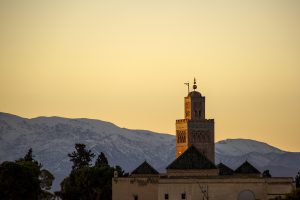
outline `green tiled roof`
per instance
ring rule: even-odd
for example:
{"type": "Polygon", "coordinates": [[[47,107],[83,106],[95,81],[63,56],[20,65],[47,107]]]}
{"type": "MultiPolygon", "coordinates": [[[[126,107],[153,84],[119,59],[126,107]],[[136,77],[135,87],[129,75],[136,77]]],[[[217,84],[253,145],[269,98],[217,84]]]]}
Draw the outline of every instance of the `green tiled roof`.
{"type": "Polygon", "coordinates": [[[194,146],[190,146],[186,151],[170,164],[167,168],[168,169],[216,169],[216,166],[208,159],[197,150],[194,146]]]}
{"type": "Polygon", "coordinates": [[[235,170],[235,173],[244,174],[260,174],[260,171],[258,170],[252,165],[247,161],[245,161],[242,165],[235,170]]]}
{"type": "Polygon", "coordinates": [[[145,161],[143,163],[134,170],[133,170],[131,174],[159,174],[150,164],[145,161]]]}
{"type": "Polygon", "coordinates": [[[233,175],[234,173],[234,171],[230,168],[224,164],[223,163],[219,163],[217,166],[219,169],[219,175],[233,175]]]}

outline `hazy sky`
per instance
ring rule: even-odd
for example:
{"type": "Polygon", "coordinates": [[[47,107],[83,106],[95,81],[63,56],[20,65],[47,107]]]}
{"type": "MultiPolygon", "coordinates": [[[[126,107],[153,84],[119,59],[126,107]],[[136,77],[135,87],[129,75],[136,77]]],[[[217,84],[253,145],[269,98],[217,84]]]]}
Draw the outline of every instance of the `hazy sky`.
{"type": "Polygon", "coordinates": [[[80,1],[72,0],[0,0],[0,111],[11,113],[30,118],[38,116],[53,116],[94,118],[112,122],[122,127],[134,129],[144,129],[175,134],[175,120],[183,117],[183,101],[188,92],[183,83],[196,77],[198,81],[198,88],[206,98],[207,117],[215,119],[216,133],[216,141],[227,138],[247,138],[263,141],[283,149],[300,152],[300,1],[296,0],[234,0],[209,0],[205,1],[197,0],[158,0],[138,1],[120,0],[84,0],[80,1]]]}

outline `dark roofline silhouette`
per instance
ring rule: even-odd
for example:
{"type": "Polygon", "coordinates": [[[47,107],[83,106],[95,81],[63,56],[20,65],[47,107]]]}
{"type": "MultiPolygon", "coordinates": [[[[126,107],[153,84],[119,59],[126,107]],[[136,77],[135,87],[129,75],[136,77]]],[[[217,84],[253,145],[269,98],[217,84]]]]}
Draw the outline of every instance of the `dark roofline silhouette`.
{"type": "Polygon", "coordinates": [[[214,163],[213,163],[201,153],[192,145],[182,154],[169,165],[166,169],[215,169],[217,168],[214,163]]]}
{"type": "Polygon", "coordinates": [[[219,175],[232,175],[234,174],[234,170],[233,170],[226,165],[221,162],[221,164],[220,162],[217,166],[219,169],[219,175]]]}
{"type": "Polygon", "coordinates": [[[158,176],[159,172],[152,167],[147,161],[145,161],[140,165],[134,170],[133,170],[131,174],[133,175],[138,174],[157,174],[158,176]]]}
{"type": "Polygon", "coordinates": [[[246,161],[241,165],[234,171],[235,173],[244,174],[260,174],[262,173],[247,161],[246,161]]]}

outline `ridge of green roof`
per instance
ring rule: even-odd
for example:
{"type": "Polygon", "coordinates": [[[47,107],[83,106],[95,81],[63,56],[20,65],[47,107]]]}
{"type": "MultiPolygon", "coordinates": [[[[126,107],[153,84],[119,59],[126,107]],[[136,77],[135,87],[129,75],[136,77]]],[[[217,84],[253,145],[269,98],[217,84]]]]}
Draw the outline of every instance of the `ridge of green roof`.
{"type": "Polygon", "coordinates": [[[148,162],[145,161],[140,165],[134,170],[133,170],[131,174],[159,174],[159,172],[154,169],[148,162]]]}
{"type": "Polygon", "coordinates": [[[262,173],[247,161],[246,161],[234,171],[236,172],[234,173],[247,174],[258,174],[262,173]]]}
{"type": "Polygon", "coordinates": [[[213,163],[201,153],[192,145],[181,155],[170,164],[166,169],[216,169],[216,167],[214,163],[213,163]]]}
{"type": "Polygon", "coordinates": [[[219,169],[219,175],[232,175],[234,174],[234,170],[233,170],[224,164],[223,163],[219,163],[217,166],[219,169]]]}

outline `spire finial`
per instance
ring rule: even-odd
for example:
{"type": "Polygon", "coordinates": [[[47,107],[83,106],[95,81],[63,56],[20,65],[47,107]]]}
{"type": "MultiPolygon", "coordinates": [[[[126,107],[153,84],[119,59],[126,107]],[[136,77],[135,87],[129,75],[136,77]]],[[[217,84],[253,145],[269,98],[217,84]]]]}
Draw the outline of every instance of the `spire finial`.
{"type": "Polygon", "coordinates": [[[196,90],[197,89],[196,80],[194,77],[194,82],[193,89],[196,90]]]}
{"type": "Polygon", "coordinates": [[[189,82],[187,82],[183,84],[187,85],[188,89],[188,95],[189,93],[189,82]]]}

